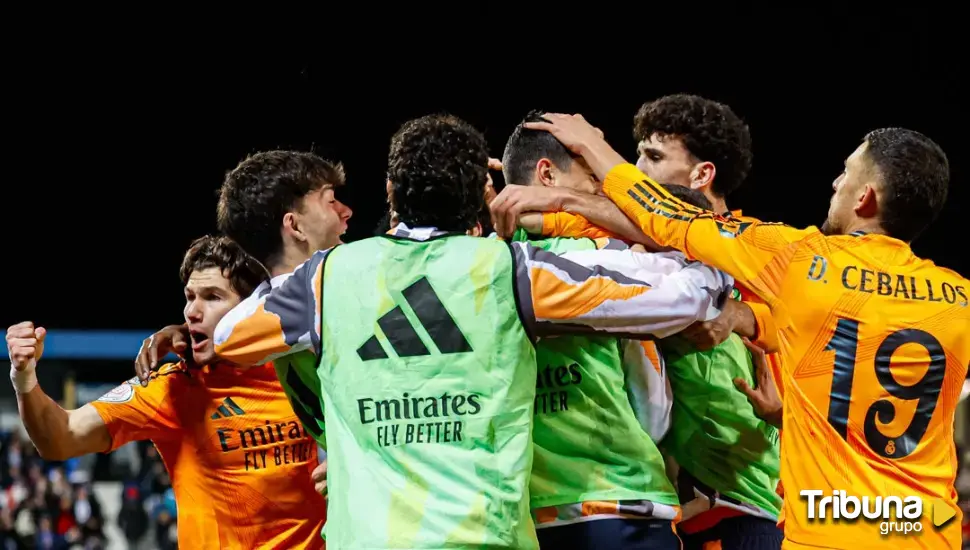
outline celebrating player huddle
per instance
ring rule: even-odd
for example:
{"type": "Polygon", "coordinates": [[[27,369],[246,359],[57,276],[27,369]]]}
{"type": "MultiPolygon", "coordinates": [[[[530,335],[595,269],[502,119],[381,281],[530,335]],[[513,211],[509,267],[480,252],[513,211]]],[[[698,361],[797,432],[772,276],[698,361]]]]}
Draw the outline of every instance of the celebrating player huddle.
{"type": "Polygon", "coordinates": [[[494,197],[485,140],[477,130],[452,115],[428,116],[407,122],[391,139],[386,188],[390,227],[382,235],[346,244],[340,241],[352,212],[333,195],[344,182],[343,168],[309,153],[274,151],[253,155],[227,174],[220,193],[218,224],[223,237],[204,237],[188,251],[181,271],[186,301],[184,325],[166,327],[147,340],[136,362],[137,377],[83,408],[66,412],[43,393],[35,375],[46,332],[27,321],[7,330],[12,379],[27,432],[43,456],[58,458],[110,451],[130,440],[152,439],[171,473],[180,513],[178,542],[188,548],[708,548],[958,548],[959,520],[892,539],[866,519],[819,518],[801,493],[924,499],[955,511],[953,417],[970,358],[970,314],[966,278],[913,255],[907,244],[932,222],[945,202],[949,176],[946,156],[932,140],[907,129],[882,129],[868,134],[835,181],[830,211],[821,229],[762,222],[728,210],[725,197],[744,181],[751,163],[749,130],[728,107],[703,98],[678,94],[644,104],[634,122],[641,159],[630,165],[579,115],[530,113],[510,136],[501,161],[507,187],[494,197]],[[178,364],[156,365],[169,350],[184,357],[178,364]],[[486,236],[482,221],[491,218],[496,234],[486,236]]]}

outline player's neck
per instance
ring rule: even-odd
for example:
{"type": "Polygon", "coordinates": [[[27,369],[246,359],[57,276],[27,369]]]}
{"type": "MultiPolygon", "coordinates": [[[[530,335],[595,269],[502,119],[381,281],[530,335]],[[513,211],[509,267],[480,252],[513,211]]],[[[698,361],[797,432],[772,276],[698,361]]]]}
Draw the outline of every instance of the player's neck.
{"type": "Polygon", "coordinates": [[[706,196],[710,200],[712,207],[713,211],[718,214],[726,214],[730,212],[727,206],[726,201],[723,197],[717,197],[710,195],[706,196]]]}
{"type": "Polygon", "coordinates": [[[883,235],[887,234],[877,221],[859,218],[847,224],[844,233],[850,235],[855,233],[874,234],[879,234],[883,235]]]}
{"type": "Polygon", "coordinates": [[[280,262],[269,268],[271,277],[275,278],[275,277],[293,272],[300,265],[298,264],[292,265],[287,262],[280,262]]]}
{"type": "Polygon", "coordinates": [[[293,272],[303,263],[308,260],[311,255],[309,252],[297,246],[284,244],[283,252],[272,261],[271,265],[267,266],[272,277],[275,277],[293,272]]]}

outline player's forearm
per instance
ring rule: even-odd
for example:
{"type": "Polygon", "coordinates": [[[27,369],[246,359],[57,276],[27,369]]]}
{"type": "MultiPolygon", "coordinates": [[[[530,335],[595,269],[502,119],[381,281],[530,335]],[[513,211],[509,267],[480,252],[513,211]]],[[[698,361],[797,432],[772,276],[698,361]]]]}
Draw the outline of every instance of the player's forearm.
{"type": "Polygon", "coordinates": [[[650,180],[635,167],[629,164],[621,164],[612,169],[604,179],[603,192],[638,228],[642,232],[661,246],[672,247],[687,253],[686,235],[691,222],[701,210],[682,202],[671,196],[658,185],[650,180]]]}
{"type": "Polygon", "coordinates": [[[670,246],[682,251],[691,258],[725,271],[765,301],[773,305],[777,298],[780,277],[770,275],[784,270],[794,251],[793,245],[812,235],[814,230],[799,230],[780,224],[763,223],[748,217],[744,220],[726,219],[678,200],[632,165],[624,164],[613,168],[604,182],[604,192],[629,217],[637,223],[642,231],[662,246],[670,246]],[[774,266],[770,273],[766,268],[770,263],[774,266]]]}
{"type": "Polygon", "coordinates": [[[782,409],[778,408],[770,413],[764,413],[760,415],[763,420],[777,429],[780,430],[783,428],[783,416],[782,409]]]}
{"type": "Polygon", "coordinates": [[[543,214],[535,212],[529,212],[531,213],[526,213],[519,216],[518,226],[525,230],[530,235],[543,235],[543,214]]]}
{"type": "Polygon", "coordinates": [[[18,407],[23,423],[28,435],[41,457],[47,460],[64,460],[92,452],[105,451],[110,445],[110,440],[106,430],[86,430],[86,433],[78,433],[72,423],[72,415],[76,415],[79,411],[67,411],[45,394],[39,385],[26,394],[18,394],[18,407]]]}
{"type": "Polygon", "coordinates": [[[725,305],[731,304],[730,314],[733,316],[733,322],[734,332],[739,335],[753,341],[757,339],[758,333],[758,328],[757,321],[754,314],[749,306],[742,302],[734,302],[733,300],[727,302],[725,305]]]}
{"type": "Polygon", "coordinates": [[[600,196],[576,192],[568,195],[563,204],[565,211],[585,218],[595,225],[605,229],[625,240],[642,244],[650,250],[658,250],[659,246],[651,239],[608,198],[600,196]]]}

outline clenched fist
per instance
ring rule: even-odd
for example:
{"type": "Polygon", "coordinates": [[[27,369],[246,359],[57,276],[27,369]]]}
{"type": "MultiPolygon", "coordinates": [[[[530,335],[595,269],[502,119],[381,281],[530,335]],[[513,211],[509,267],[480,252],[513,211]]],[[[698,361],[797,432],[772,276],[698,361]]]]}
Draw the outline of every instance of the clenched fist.
{"type": "Polygon", "coordinates": [[[6,333],[6,339],[8,350],[8,354],[11,364],[11,380],[17,393],[23,394],[28,392],[36,386],[37,382],[35,371],[37,362],[42,356],[47,331],[42,327],[35,327],[32,322],[27,321],[10,326],[6,333]]]}

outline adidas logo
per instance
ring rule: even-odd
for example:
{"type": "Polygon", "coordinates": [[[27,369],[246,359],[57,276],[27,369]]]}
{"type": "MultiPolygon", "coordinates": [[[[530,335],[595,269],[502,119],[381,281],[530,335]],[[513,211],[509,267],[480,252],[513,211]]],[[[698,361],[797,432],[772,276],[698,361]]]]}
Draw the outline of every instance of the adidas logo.
{"type": "MultiPolygon", "coordinates": [[[[435,292],[427,278],[423,277],[402,291],[405,302],[418,321],[418,325],[414,326],[406,315],[402,305],[398,305],[378,319],[377,323],[386,340],[386,344],[399,357],[414,357],[432,355],[427,346],[429,342],[441,354],[465,353],[473,351],[467,339],[460,329],[435,292]]],[[[357,350],[358,356],[364,361],[387,359],[389,354],[376,334],[366,340],[357,350]]]]}
{"type": "Polygon", "coordinates": [[[231,397],[227,397],[217,409],[217,412],[213,413],[210,418],[213,420],[235,416],[245,415],[245,411],[234,402],[231,397]]]}

